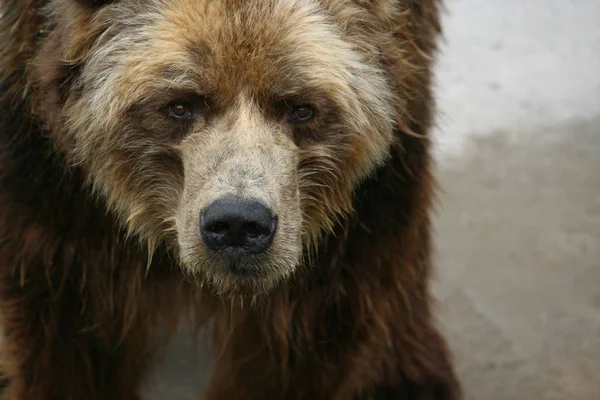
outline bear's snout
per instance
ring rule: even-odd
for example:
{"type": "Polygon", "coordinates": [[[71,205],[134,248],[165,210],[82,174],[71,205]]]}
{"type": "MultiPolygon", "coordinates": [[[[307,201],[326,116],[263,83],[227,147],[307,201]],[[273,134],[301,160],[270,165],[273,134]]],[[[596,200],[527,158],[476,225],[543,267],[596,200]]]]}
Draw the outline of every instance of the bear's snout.
{"type": "Polygon", "coordinates": [[[241,257],[248,253],[263,253],[270,247],[277,228],[277,216],[273,214],[272,210],[257,200],[228,196],[217,199],[200,212],[200,231],[203,242],[209,249],[229,257],[236,258],[241,257]]]}

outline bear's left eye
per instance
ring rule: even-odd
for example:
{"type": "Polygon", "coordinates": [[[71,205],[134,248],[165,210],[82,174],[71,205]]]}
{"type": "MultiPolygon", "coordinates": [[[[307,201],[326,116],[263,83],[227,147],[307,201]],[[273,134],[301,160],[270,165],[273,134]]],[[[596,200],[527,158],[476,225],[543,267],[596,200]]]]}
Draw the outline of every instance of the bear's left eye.
{"type": "Polygon", "coordinates": [[[303,105],[295,107],[291,110],[290,121],[293,123],[300,124],[308,122],[313,119],[315,115],[315,111],[313,107],[309,105],[303,105]]]}
{"type": "Polygon", "coordinates": [[[193,118],[192,107],[190,103],[186,102],[176,102],[168,106],[167,110],[170,117],[181,120],[188,120],[193,118]]]}

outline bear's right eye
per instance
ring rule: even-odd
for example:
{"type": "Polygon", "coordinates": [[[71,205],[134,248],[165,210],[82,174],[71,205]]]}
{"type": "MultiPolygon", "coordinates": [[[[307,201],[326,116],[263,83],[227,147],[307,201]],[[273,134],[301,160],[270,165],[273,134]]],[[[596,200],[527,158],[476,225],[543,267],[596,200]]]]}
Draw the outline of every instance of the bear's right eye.
{"type": "Polygon", "coordinates": [[[168,106],[167,110],[170,117],[181,120],[189,120],[193,118],[192,106],[187,102],[176,102],[168,106]]]}

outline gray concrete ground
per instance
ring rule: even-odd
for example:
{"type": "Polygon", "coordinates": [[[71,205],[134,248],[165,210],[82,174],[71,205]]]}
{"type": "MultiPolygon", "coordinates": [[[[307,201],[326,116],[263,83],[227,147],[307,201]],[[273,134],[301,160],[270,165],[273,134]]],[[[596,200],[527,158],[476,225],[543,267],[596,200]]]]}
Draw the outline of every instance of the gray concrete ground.
{"type": "Polygon", "coordinates": [[[469,156],[439,172],[444,192],[441,196],[441,207],[436,226],[438,237],[438,276],[434,289],[439,302],[440,319],[455,353],[459,372],[469,399],[600,400],[600,117],[592,120],[567,122],[563,125],[540,129],[536,135],[557,135],[556,142],[549,144],[510,142],[500,135],[477,139],[470,145],[469,156]]]}
{"type": "MultiPolygon", "coordinates": [[[[446,21],[447,43],[439,66],[440,128],[437,134],[440,181],[443,189],[436,224],[438,273],[434,286],[440,321],[455,353],[459,373],[469,400],[600,400],[600,26],[600,1],[596,0],[449,0],[446,21]]],[[[192,399],[194,389],[202,385],[202,351],[193,351],[183,334],[172,346],[148,389],[148,399],[192,399]]]]}
{"type": "Polygon", "coordinates": [[[440,179],[443,189],[437,221],[438,275],[434,291],[440,303],[440,318],[455,353],[459,372],[469,399],[600,400],[600,25],[600,0],[506,0],[499,2],[475,0],[450,0],[445,26],[448,41],[439,65],[440,128],[437,134],[440,179]]]}

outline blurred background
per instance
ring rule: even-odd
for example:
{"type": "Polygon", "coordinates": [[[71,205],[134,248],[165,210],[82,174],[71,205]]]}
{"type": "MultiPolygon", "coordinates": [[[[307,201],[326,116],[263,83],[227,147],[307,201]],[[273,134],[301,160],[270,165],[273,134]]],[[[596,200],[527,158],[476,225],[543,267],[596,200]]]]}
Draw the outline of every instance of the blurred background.
{"type": "MultiPolygon", "coordinates": [[[[444,24],[446,36],[438,66],[439,129],[435,132],[438,172],[442,190],[436,217],[437,275],[434,285],[440,322],[454,352],[458,370],[468,400],[600,400],[600,0],[448,0],[444,24]]],[[[195,389],[203,385],[200,375],[204,350],[194,351],[184,332],[170,349],[147,390],[148,399],[192,400],[195,389]]]]}
{"type": "Polygon", "coordinates": [[[445,19],[446,43],[438,66],[439,128],[436,133],[438,166],[442,188],[436,228],[438,278],[435,287],[441,323],[448,335],[469,400],[600,400],[600,0],[447,0],[448,14],[445,19]]]}

